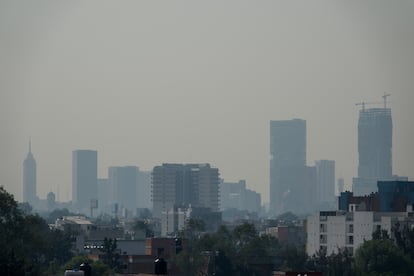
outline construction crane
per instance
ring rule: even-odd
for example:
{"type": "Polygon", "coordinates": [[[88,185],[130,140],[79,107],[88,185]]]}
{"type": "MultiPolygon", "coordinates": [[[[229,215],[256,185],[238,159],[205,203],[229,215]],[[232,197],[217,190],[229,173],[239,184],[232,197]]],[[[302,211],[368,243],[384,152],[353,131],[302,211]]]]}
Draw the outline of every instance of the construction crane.
{"type": "Polygon", "coordinates": [[[386,109],[387,97],[388,97],[392,94],[386,94],[386,92],[383,93],[385,94],[381,97],[385,100],[383,100],[384,102],[384,109],[386,109]]]}

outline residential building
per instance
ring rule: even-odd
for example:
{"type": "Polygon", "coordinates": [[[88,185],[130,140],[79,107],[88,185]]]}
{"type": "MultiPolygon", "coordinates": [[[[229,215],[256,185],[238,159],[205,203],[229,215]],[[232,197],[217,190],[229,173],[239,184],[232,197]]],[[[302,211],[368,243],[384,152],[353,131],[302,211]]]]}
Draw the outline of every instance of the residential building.
{"type": "Polygon", "coordinates": [[[372,234],[378,229],[387,231],[391,236],[391,228],[398,222],[413,223],[413,212],[384,212],[362,211],[350,211],[322,211],[307,218],[307,241],[306,248],[307,254],[311,256],[323,249],[329,255],[345,249],[352,254],[356,248],[368,240],[372,240],[372,234]]]}
{"type": "Polygon", "coordinates": [[[27,202],[32,205],[33,208],[36,204],[37,206],[38,199],[36,191],[36,162],[31,151],[31,143],[29,140],[29,150],[26,158],[23,163],[23,202],[27,202]]]}
{"type": "Polygon", "coordinates": [[[91,206],[91,201],[96,200],[97,198],[97,151],[91,150],[75,150],[72,154],[72,203],[75,209],[82,212],[88,212],[91,206]]]}
{"type": "Polygon", "coordinates": [[[162,237],[173,236],[173,237],[177,235],[179,231],[183,231],[185,227],[185,225],[187,218],[186,209],[184,208],[172,208],[168,211],[163,211],[162,213],[161,224],[161,235],[162,237]]]}
{"type": "Polygon", "coordinates": [[[270,213],[275,214],[279,214],[287,211],[300,212],[307,208],[301,204],[305,196],[305,191],[304,187],[305,183],[306,149],[306,120],[294,119],[292,120],[270,121],[270,213]]]}
{"type": "Polygon", "coordinates": [[[339,198],[338,209],[341,210],[346,211],[352,208],[358,211],[394,212],[404,212],[408,206],[414,206],[414,181],[400,181],[396,180],[394,181],[378,181],[378,192],[363,196],[356,196],[351,192],[342,192],[339,198]]]}
{"type": "Polygon", "coordinates": [[[162,212],[167,211],[176,206],[183,206],[204,207],[209,208],[213,211],[218,211],[219,207],[219,190],[218,186],[219,182],[219,173],[217,168],[213,168],[208,164],[162,164],[164,165],[154,167],[152,177],[152,189],[153,211],[153,216],[157,218],[161,218],[162,212]]]}

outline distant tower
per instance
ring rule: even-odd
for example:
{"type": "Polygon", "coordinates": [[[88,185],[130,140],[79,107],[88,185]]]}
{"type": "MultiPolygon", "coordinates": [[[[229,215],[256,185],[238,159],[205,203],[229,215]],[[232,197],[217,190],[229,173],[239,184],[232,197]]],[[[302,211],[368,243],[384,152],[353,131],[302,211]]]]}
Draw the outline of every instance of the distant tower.
{"type": "Polygon", "coordinates": [[[36,162],[31,151],[31,141],[29,141],[29,150],[26,158],[23,163],[23,202],[27,202],[32,205],[34,205],[37,203],[36,186],[36,162]]]}
{"type": "Polygon", "coordinates": [[[109,185],[111,193],[111,203],[118,204],[118,206],[123,207],[127,209],[132,212],[135,212],[137,207],[137,181],[139,168],[135,166],[124,166],[122,167],[109,167],[108,172],[108,177],[109,185]]]}
{"type": "Polygon", "coordinates": [[[301,205],[295,202],[303,202],[303,198],[305,191],[304,187],[306,168],[306,120],[294,119],[292,120],[270,121],[270,212],[273,214],[289,211],[298,212],[304,211],[301,205]]]}
{"type": "Polygon", "coordinates": [[[98,196],[97,191],[97,151],[91,150],[76,150],[72,152],[72,203],[75,208],[79,211],[89,211],[92,199],[97,199],[98,196]]]}
{"type": "Polygon", "coordinates": [[[321,204],[321,206],[325,206],[328,204],[333,204],[335,201],[335,160],[320,160],[315,163],[317,173],[317,177],[316,198],[318,204],[321,204]]]}
{"type": "Polygon", "coordinates": [[[353,179],[353,191],[355,195],[363,195],[378,191],[377,190],[377,180],[390,180],[392,177],[392,124],[391,109],[387,108],[371,108],[369,109],[361,109],[359,113],[358,130],[358,150],[359,156],[358,173],[358,177],[353,179]]]}

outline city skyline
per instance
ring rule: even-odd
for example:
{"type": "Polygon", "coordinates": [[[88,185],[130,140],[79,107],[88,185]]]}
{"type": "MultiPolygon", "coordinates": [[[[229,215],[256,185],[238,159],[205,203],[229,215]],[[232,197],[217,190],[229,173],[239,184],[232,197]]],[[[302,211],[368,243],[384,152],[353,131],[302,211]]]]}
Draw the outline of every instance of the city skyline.
{"type": "Polygon", "coordinates": [[[248,187],[263,194],[263,202],[269,202],[269,121],[302,118],[307,121],[307,165],[321,159],[335,160],[336,176],[345,178],[345,189],[350,189],[358,168],[357,129],[359,108],[355,103],[373,101],[380,101],[385,91],[391,95],[388,106],[393,110],[393,173],[413,178],[414,150],[411,139],[414,135],[413,115],[414,89],[414,33],[413,2],[370,1],[355,3],[321,1],[297,3],[270,2],[250,3],[241,1],[197,3],[188,2],[166,3],[161,7],[155,3],[58,3],[54,1],[28,2],[1,1],[0,6],[0,38],[3,42],[0,51],[0,89],[1,135],[0,184],[22,201],[22,161],[26,155],[26,145],[30,136],[37,163],[37,193],[43,199],[52,190],[60,201],[71,199],[71,152],[75,149],[93,148],[99,152],[98,178],[106,177],[107,167],[132,165],[148,171],[158,163],[209,163],[220,169],[221,177],[228,181],[246,180],[248,187]]]}

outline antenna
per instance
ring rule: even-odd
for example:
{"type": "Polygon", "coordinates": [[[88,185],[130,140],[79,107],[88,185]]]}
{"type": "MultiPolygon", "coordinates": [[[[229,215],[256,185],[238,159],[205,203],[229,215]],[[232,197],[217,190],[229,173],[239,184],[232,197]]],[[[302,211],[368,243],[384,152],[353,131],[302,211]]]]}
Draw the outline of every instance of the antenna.
{"type": "Polygon", "coordinates": [[[386,94],[386,92],[383,93],[385,94],[381,97],[384,99],[384,109],[386,109],[387,97],[388,97],[392,94],[386,94]]]}

